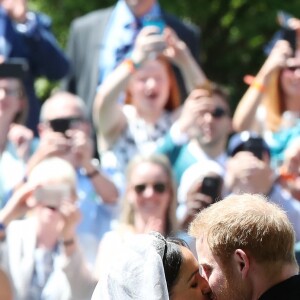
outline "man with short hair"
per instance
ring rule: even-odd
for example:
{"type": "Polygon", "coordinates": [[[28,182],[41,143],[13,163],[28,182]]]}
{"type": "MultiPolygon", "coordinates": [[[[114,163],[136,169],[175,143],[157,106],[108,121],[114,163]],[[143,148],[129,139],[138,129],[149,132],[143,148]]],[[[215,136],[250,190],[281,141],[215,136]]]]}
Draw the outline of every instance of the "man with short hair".
{"type": "Polygon", "coordinates": [[[77,178],[78,205],[82,214],[82,219],[78,226],[77,231],[81,245],[89,244],[89,247],[84,247],[84,253],[88,258],[89,262],[93,264],[98,248],[98,244],[105,232],[111,230],[111,221],[116,217],[118,210],[117,204],[118,198],[118,191],[114,183],[102,172],[99,164],[95,164],[93,157],[93,144],[90,136],[91,130],[91,126],[87,118],[87,114],[85,105],[82,99],[75,95],[67,92],[58,92],[45,101],[42,107],[39,126],[40,141],[36,151],[28,163],[29,170],[42,160],[49,157],[57,156],[69,161],[76,170],[77,178]]]}
{"type": "Polygon", "coordinates": [[[263,138],[253,132],[243,131],[232,136],[228,143],[228,154],[230,157],[227,161],[225,182],[228,193],[238,194],[243,193],[261,194],[267,196],[270,201],[278,205],[286,212],[288,217],[294,228],[296,241],[300,241],[300,203],[287,191],[280,186],[277,181],[277,177],[275,171],[271,168],[270,159],[270,149],[263,138]]]}
{"type": "Polygon", "coordinates": [[[300,299],[300,281],[299,268],[296,261],[294,252],[295,236],[293,228],[286,215],[278,206],[267,201],[263,196],[250,194],[230,195],[199,213],[190,226],[189,233],[197,239],[196,244],[198,259],[202,275],[208,282],[209,286],[202,291],[213,299],[223,300],[255,300],[293,300],[300,299]]]}
{"type": "Polygon", "coordinates": [[[167,155],[172,165],[178,184],[183,173],[190,165],[200,161],[212,160],[220,164],[224,170],[227,159],[226,146],[228,137],[232,130],[232,122],[228,95],[223,88],[215,84],[211,84],[210,89],[196,89],[192,91],[184,103],[180,117],[172,126],[169,133],[163,141],[157,152],[167,155]]]}

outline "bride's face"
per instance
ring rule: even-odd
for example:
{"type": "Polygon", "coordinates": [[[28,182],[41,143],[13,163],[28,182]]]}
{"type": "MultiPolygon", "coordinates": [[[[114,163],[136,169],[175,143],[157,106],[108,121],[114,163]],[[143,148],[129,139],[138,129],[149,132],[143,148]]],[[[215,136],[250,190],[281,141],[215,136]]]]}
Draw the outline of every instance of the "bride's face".
{"type": "Polygon", "coordinates": [[[181,250],[183,258],[180,269],[177,282],[172,289],[170,295],[170,300],[203,300],[210,299],[204,295],[205,291],[209,288],[207,282],[204,278],[200,276],[199,271],[199,265],[196,259],[192,253],[187,247],[181,246],[181,250]]]}

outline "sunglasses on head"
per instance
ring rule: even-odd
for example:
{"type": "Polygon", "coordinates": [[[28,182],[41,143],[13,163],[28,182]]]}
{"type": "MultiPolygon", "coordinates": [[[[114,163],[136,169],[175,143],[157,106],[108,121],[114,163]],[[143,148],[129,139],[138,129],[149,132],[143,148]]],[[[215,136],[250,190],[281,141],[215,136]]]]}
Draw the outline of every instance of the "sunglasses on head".
{"type": "Polygon", "coordinates": [[[135,185],[134,188],[135,192],[138,194],[142,194],[146,190],[147,186],[151,185],[155,193],[162,194],[165,192],[167,187],[165,183],[161,182],[155,182],[157,183],[150,184],[144,183],[135,185]]]}

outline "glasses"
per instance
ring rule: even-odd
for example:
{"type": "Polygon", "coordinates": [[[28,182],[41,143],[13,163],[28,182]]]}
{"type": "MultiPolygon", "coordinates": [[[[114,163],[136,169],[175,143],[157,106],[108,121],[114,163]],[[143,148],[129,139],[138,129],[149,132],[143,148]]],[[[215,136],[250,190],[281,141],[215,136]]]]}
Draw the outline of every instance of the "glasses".
{"type": "Polygon", "coordinates": [[[166,191],[167,187],[167,185],[165,183],[161,182],[155,182],[157,183],[150,184],[144,183],[135,185],[134,188],[135,192],[140,195],[143,194],[147,187],[148,186],[152,186],[153,189],[155,193],[162,194],[166,191]]]}
{"type": "Polygon", "coordinates": [[[53,119],[48,121],[50,125],[50,127],[54,130],[52,131],[58,132],[65,133],[67,130],[75,127],[80,123],[85,121],[84,118],[80,117],[75,117],[61,118],[53,119]]]}
{"type": "Polygon", "coordinates": [[[218,119],[223,118],[221,117],[227,116],[229,115],[228,111],[221,107],[217,106],[214,110],[210,111],[204,111],[200,114],[203,116],[207,113],[209,113],[213,118],[218,119]]]}
{"type": "Polygon", "coordinates": [[[3,91],[7,97],[12,97],[17,98],[21,96],[21,93],[19,89],[14,89],[10,88],[0,87],[0,92],[3,91]]]}
{"type": "Polygon", "coordinates": [[[293,72],[300,69],[300,68],[299,64],[298,66],[288,66],[284,68],[286,69],[293,72]]]}

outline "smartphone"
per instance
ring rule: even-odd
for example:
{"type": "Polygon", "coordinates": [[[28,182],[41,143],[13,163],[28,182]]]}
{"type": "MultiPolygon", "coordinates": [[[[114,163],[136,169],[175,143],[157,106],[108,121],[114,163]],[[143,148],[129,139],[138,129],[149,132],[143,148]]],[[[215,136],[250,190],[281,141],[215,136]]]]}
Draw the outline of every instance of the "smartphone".
{"type": "Polygon", "coordinates": [[[289,24],[289,20],[295,17],[286,12],[281,10],[282,11],[278,11],[277,15],[277,19],[279,24],[282,28],[282,39],[288,41],[291,47],[293,52],[293,56],[294,56],[296,48],[296,31],[291,28],[289,24]]]}
{"type": "Polygon", "coordinates": [[[289,29],[291,29],[289,24],[289,20],[293,18],[294,18],[294,16],[282,10],[279,10],[277,13],[277,20],[279,24],[282,28],[289,29]]]}
{"type": "Polygon", "coordinates": [[[69,200],[71,195],[71,189],[70,185],[66,184],[58,184],[54,185],[48,185],[42,186],[37,188],[34,194],[36,201],[44,206],[50,207],[53,208],[57,208],[60,206],[61,202],[65,200],[69,200]]]}
{"type": "Polygon", "coordinates": [[[199,191],[201,193],[211,197],[214,203],[215,202],[216,202],[220,196],[221,194],[222,185],[223,181],[221,177],[209,176],[207,176],[203,178],[203,179],[201,187],[199,191]]]}
{"type": "Polygon", "coordinates": [[[244,143],[242,149],[243,151],[247,151],[251,152],[255,156],[261,160],[262,160],[263,156],[263,154],[266,150],[265,148],[263,139],[260,137],[251,137],[245,142],[244,143]]]}
{"type": "Polygon", "coordinates": [[[69,129],[73,128],[77,123],[81,121],[81,119],[77,118],[56,118],[58,119],[49,120],[50,127],[56,132],[64,133],[69,129]]]}
{"type": "Polygon", "coordinates": [[[161,17],[157,16],[153,17],[146,17],[143,21],[143,26],[154,26],[159,28],[159,34],[162,34],[166,26],[165,22],[161,17]]]}
{"type": "Polygon", "coordinates": [[[17,58],[13,59],[11,59],[6,61],[2,63],[0,63],[0,78],[15,78],[20,80],[24,80],[26,77],[29,69],[27,61],[25,59],[17,58]]]}

